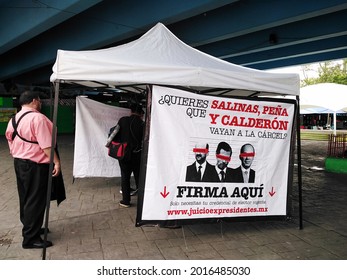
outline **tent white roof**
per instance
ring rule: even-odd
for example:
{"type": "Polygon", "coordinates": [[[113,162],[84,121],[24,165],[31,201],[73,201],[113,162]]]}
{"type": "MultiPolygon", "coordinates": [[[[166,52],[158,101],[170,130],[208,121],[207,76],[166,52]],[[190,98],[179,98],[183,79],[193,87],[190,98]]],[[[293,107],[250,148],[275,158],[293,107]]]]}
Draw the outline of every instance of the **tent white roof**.
{"type": "Polygon", "coordinates": [[[322,83],[308,86],[301,88],[300,93],[300,113],[338,113],[347,112],[347,85],[338,84],[332,83],[322,83]]]}
{"type": "Polygon", "coordinates": [[[129,43],[115,47],[104,49],[88,51],[74,51],[58,50],[56,60],[50,80],[54,82],[79,84],[94,87],[100,86],[111,87],[140,84],[154,84],[187,87],[195,90],[214,89],[235,89],[225,95],[234,95],[245,96],[257,94],[272,93],[288,95],[299,95],[299,75],[294,73],[272,73],[248,68],[232,64],[199,51],[187,45],[170,32],[163,24],[158,23],[140,38],[129,43]]]}

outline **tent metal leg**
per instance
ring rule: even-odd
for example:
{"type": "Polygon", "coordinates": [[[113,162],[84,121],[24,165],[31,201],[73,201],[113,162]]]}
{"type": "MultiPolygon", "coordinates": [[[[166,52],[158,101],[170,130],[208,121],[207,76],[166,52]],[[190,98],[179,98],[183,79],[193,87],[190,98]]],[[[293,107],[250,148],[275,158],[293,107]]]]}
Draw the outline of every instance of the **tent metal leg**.
{"type": "Polygon", "coordinates": [[[184,226],[182,226],[182,233],[185,245],[186,249],[188,249],[187,243],[184,230],[184,226]]]}
{"type": "Polygon", "coordinates": [[[302,184],[301,155],[301,143],[300,124],[300,101],[298,96],[297,99],[297,147],[297,159],[298,167],[297,165],[298,179],[298,184],[299,204],[299,228],[303,230],[303,222],[302,203],[302,184]]]}
{"type": "MultiPolygon", "coordinates": [[[[46,209],[44,227],[45,228],[44,235],[44,244],[46,244],[47,238],[48,228],[49,216],[50,204],[52,185],[52,173],[53,169],[54,151],[57,135],[57,113],[58,107],[59,87],[59,83],[55,83],[54,89],[55,89],[54,105],[53,118],[52,122],[53,122],[52,136],[51,147],[50,159],[49,172],[47,188],[47,192],[46,209]]],[[[42,260],[46,260],[46,246],[44,246],[42,256],[42,260]]]]}

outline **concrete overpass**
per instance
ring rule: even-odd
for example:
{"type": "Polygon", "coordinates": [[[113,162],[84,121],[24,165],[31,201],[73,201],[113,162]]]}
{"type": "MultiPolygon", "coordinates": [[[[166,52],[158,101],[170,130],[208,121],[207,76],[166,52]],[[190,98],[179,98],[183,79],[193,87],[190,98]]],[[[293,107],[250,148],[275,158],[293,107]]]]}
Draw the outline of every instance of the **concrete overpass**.
{"type": "Polygon", "coordinates": [[[164,0],[103,0],[0,0],[0,82],[7,86],[13,84],[36,85],[49,85],[49,78],[56,55],[57,49],[76,50],[98,49],[122,44],[139,37],[158,22],[162,22],[179,38],[186,43],[202,51],[230,62],[256,69],[267,69],[343,58],[347,57],[347,0],[257,0],[164,0]]]}

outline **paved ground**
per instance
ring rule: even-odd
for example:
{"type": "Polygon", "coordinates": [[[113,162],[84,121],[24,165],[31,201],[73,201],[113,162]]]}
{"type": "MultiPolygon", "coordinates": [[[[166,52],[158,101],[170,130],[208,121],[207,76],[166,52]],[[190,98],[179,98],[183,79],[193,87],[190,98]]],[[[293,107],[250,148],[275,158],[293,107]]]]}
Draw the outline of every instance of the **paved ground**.
{"type": "MultiPolygon", "coordinates": [[[[168,260],[205,259],[269,260],[276,259],[293,260],[298,259],[347,260],[347,175],[327,173],[323,169],[327,146],[327,141],[302,141],[303,203],[304,230],[299,230],[297,194],[296,186],[293,190],[293,217],[290,221],[254,222],[240,222],[217,224],[192,225],[177,229],[153,227],[135,227],[136,207],[125,209],[119,208],[119,179],[92,178],[72,180],[73,146],[74,138],[70,135],[65,135],[58,138],[68,199],[58,207],[53,202],[50,209],[49,238],[55,245],[47,249],[46,259],[58,260],[75,259],[84,260],[88,259],[99,260],[115,259],[132,260],[139,259],[168,260]]],[[[18,200],[12,159],[9,154],[7,144],[3,136],[0,136],[0,179],[1,183],[0,202],[0,259],[42,259],[42,250],[22,250],[21,245],[21,225],[19,221],[18,200]]],[[[297,180],[296,174],[294,180],[297,187],[297,180]]]]}

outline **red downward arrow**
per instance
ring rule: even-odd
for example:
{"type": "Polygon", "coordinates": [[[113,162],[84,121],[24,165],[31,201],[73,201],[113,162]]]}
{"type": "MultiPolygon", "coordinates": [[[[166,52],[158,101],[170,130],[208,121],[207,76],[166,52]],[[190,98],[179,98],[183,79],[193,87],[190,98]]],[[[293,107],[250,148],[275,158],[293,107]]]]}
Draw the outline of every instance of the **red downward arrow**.
{"type": "Polygon", "coordinates": [[[275,193],[274,188],[273,186],[271,192],[269,192],[270,196],[272,197],[276,192],[275,193]]]}
{"type": "Polygon", "coordinates": [[[164,186],[164,193],[162,192],[159,193],[164,197],[162,198],[166,198],[169,194],[170,193],[166,191],[166,186],[164,186]]]}

